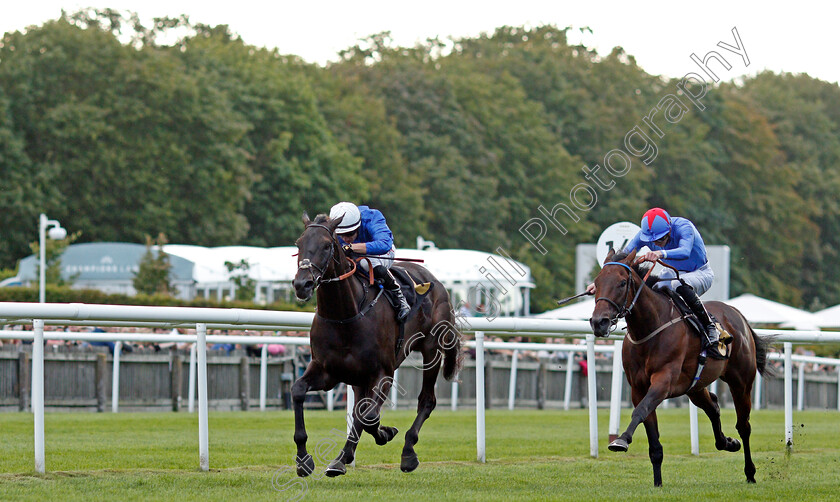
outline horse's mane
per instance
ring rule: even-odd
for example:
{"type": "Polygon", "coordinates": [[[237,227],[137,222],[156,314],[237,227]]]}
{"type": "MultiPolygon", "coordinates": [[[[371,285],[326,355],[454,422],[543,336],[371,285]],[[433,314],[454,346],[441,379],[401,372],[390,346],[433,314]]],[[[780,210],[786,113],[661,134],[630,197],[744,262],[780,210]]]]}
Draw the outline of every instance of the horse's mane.
{"type": "Polygon", "coordinates": [[[329,222],[329,216],[325,214],[321,213],[323,214],[318,214],[312,222],[312,223],[321,224],[325,224],[328,220],[329,222]]]}
{"type": "MultiPolygon", "coordinates": [[[[644,277],[648,270],[650,265],[645,263],[641,264],[638,264],[631,266],[640,277],[644,277]]],[[[610,261],[619,262],[627,258],[628,253],[623,252],[615,253],[610,261]]],[[[648,278],[646,282],[647,286],[652,288],[658,281],[658,276],[652,273],[648,278]]]]}

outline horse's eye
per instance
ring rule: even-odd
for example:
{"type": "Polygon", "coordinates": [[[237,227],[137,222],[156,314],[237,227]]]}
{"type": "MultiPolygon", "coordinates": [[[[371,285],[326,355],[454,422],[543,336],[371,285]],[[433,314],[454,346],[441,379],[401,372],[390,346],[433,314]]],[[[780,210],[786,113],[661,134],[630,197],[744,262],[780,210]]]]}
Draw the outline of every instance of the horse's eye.
{"type": "Polygon", "coordinates": [[[619,285],[619,287],[625,287],[627,284],[627,280],[622,280],[619,285]]]}

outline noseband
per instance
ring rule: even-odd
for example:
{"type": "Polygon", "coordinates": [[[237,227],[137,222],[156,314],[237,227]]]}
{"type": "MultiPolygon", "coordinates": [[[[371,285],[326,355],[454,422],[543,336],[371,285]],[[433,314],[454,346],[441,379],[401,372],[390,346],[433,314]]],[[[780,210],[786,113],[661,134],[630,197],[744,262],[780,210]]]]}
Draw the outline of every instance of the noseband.
{"type": "Polygon", "coordinates": [[[619,320],[630,314],[644,286],[644,279],[641,286],[637,290],[629,304],[626,303],[630,297],[630,288],[631,284],[636,285],[633,276],[633,271],[631,267],[621,262],[608,262],[603,265],[615,265],[623,267],[627,269],[629,273],[628,281],[626,285],[623,305],[620,305],[611,299],[606,297],[600,297],[595,300],[596,303],[603,300],[615,307],[618,312],[616,316],[610,319],[611,325],[610,331],[614,330],[619,320]]]}
{"type": "Polygon", "coordinates": [[[332,242],[330,248],[330,256],[323,268],[319,267],[307,258],[301,259],[298,268],[300,270],[308,270],[312,277],[316,290],[321,284],[340,281],[345,279],[355,273],[356,267],[356,263],[352,260],[350,260],[352,266],[350,271],[342,275],[323,280],[328,264],[332,261],[339,265],[339,261],[335,256],[335,251],[338,244],[335,235],[327,226],[319,224],[312,223],[306,228],[315,227],[321,228],[328,232],[332,242]],[[318,275],[316,276],[313,270],[317,271],[318,275]]]}

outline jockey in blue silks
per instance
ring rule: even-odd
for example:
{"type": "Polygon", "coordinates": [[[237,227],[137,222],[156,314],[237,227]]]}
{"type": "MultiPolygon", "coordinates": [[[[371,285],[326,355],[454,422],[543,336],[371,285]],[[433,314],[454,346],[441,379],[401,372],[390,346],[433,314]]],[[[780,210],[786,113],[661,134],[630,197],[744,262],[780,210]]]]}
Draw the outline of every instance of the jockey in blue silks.
{"type": "MultiPolygon", "coordinates": [[[[364,206],[358,206],[349,202],[340,202],[332,207],[330,211],[330,219],[334,219],[343,215],[343,219],[335,231],[338,236],[344,243],[345,252],[365,255],[369,258],[375,277],[383,282],[384,287],[395,295],[401,305],[397,316],[398,322],[403,322],[410,312],[410,308],[399,286],[390,271],[395,253],[394,238],[381,211],[364,206]]],[[[364,270],[368,270],[367,260],[361,260],[360,265],[364,270]]]]}
{"type": "MultiPolygon", "coordinates": [[[[686,302],[705,329],[704,348],[717,347],[720,333],[705,308],[699,297],[711,287],[714,280],[714,273],[708,262],[704,241],[694,224],[686,218],[672,217],[662,208],[652,208],[645,213],[641,222],[641,229],[623,250],[626,254],[647,246],[650,250],[641,257],[644,261],[653,262],[659,260],[678,269],[682,280],[660,281],[653,288],[658,289],[666,288],[677,292],[686,302]]],[[[676,274],[673,270],[666,268],[660,274],[660,279],[676,278],[676,274]]],[[[707,354],[715,358],[725,358],[716,350],[708,350],[707,354]]],[[[593,284],[586,290],[595,289],[593,284]]]]}

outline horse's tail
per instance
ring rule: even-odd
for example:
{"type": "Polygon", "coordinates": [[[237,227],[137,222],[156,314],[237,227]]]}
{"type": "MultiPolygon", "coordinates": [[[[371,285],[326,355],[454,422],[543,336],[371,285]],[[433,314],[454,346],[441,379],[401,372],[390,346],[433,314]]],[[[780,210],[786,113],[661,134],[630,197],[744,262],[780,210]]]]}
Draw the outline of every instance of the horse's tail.
{"type": "Polygon", "coordinates": [[[446,380],[452,381],[460,370],[462,366],[464,356],[462,348],[462,336],[455,323],[455,317],[447,302],[447,307],[448,317],[447,322],[448,326],[444,333],[439,338],[439,343],[443,346],[444,354],[443,373],[446,380]]]}
{"type": "MultiPolygon", "coordinates": [[[[777,336],[769,336],[761,337],[753,330],[746,318],[737,308],[727,305],[730,308],[737,313],[741,320],[742,324],[752,337],[753,339],[756,351],[756,367],[759,373],[765,377],[771,377],[775,375],[774,367],[767,365],[768,359],[769,348],[774,342],[777,336]]],[[[743,336],[747,336],[746,331],[743,336]]]]}
{"type": "Polygon", "coordinates": [[[759,373],[764,377],[771,377],[775,375],[774,367],[767,365],[769,349],[770,345],[774,342],[776,336],[772,336],[760,337],[750,326],[749,329],[754,341],[756,349],[756,366],[759,373]]]}

